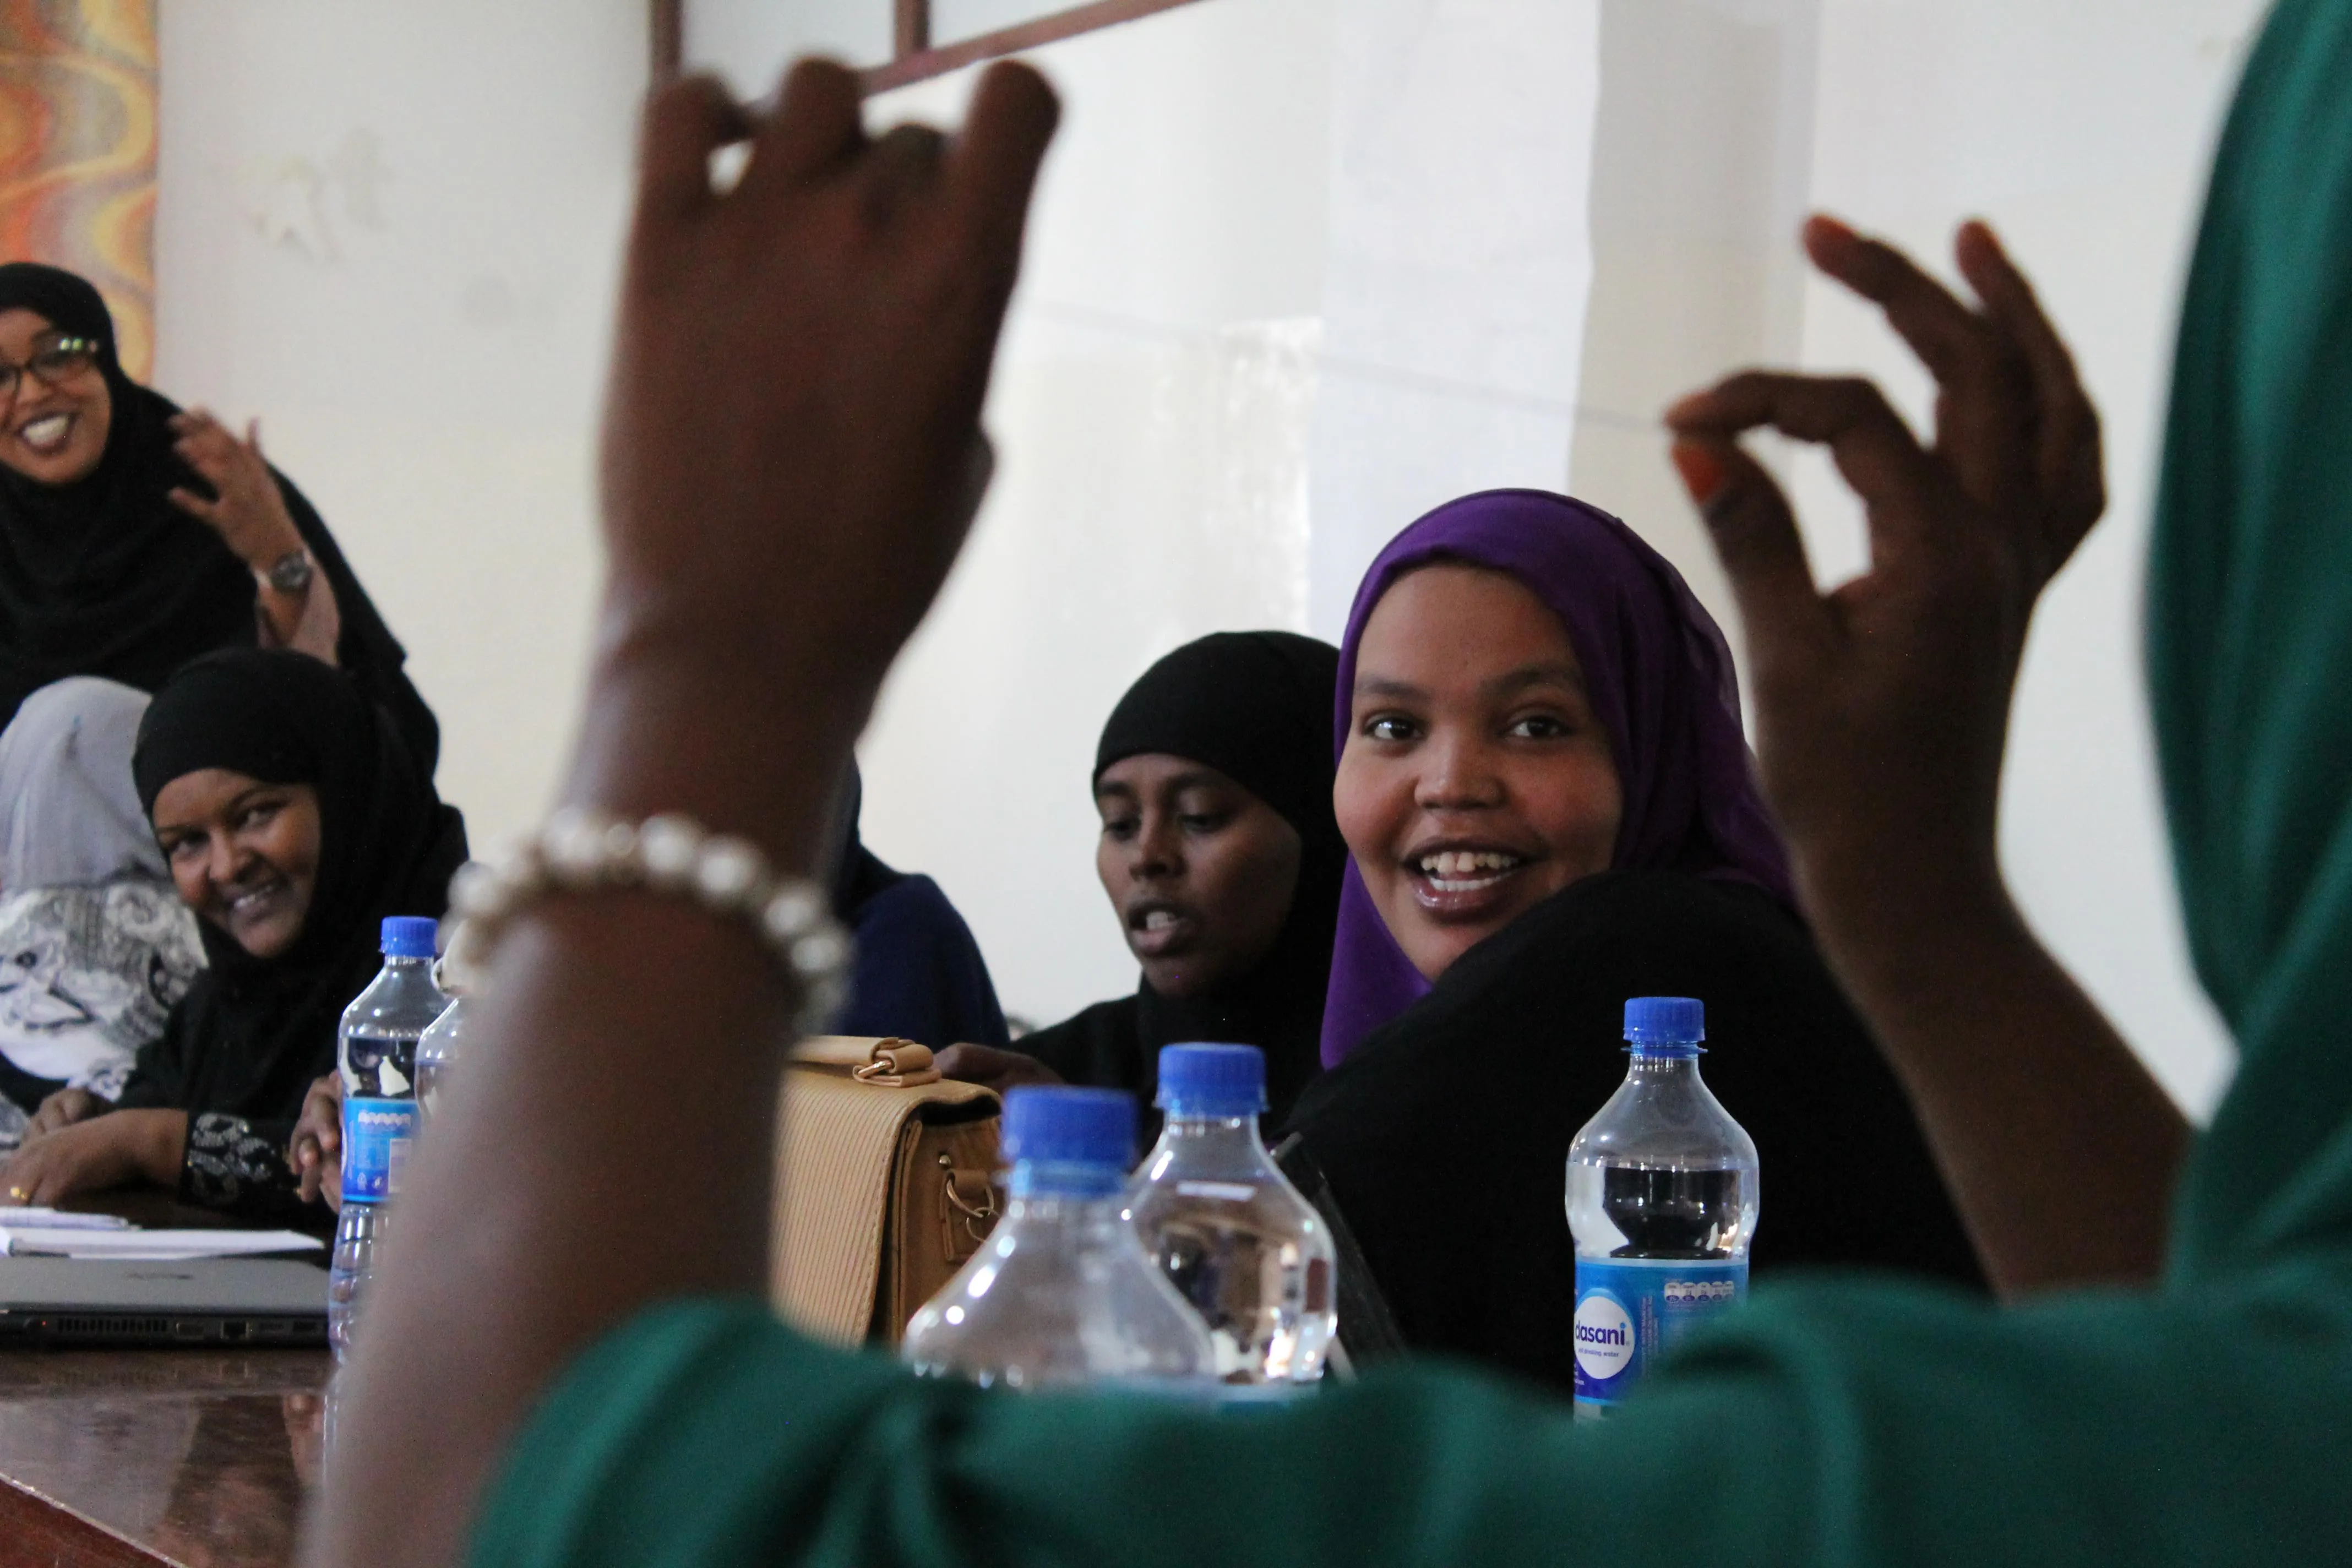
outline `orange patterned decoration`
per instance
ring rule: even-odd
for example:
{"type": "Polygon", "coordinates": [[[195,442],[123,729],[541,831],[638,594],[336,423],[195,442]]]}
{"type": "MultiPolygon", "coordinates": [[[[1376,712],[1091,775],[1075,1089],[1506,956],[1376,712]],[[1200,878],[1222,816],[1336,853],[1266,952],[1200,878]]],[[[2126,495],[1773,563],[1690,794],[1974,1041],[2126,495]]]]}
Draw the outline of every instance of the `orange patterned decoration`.
{"type": "Polygon", "coordinates": [[[97,285],[114,315],[121,363],[134,380],[149,377],[153,352],[152,220],[156,196],[157,52],[154,0],[0,0],[0,260],[37,259],[78,271],[97,285]]]}

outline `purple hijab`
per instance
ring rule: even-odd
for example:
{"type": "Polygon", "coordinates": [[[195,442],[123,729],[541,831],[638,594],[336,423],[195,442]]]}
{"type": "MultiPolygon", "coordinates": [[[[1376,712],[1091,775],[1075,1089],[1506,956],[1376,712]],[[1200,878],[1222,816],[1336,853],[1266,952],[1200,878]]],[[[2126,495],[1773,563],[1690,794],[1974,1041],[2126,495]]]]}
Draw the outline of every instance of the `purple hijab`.
{"type": "MultiPolygon", "coordinates": [[[[1398,577],[1434,561],[1451,560],[1505,572],[1529,588],[1561,621],[1583,671],[1620,777],[1624,808],[1612,869],[1669,869],[1750,882],[1795,907],[1785,854],[1759,795],[1741,724],[1734,667],[1723,635],[1673,566],[1615,517],[1564,496],[1527,489],[1475,493],[1441,506],[1406,528],[1372,563],[1354,600],[1340,649],[1334,751],[1343,751],[1349,735],[1359,643],[1374,607],[1398,577]]],[[[1351,856],[1345,869],[1321,1042],[1323,1065],[1334,1068],[1369,1034],[1431,990],[1381,920],[1351,856]]]]}

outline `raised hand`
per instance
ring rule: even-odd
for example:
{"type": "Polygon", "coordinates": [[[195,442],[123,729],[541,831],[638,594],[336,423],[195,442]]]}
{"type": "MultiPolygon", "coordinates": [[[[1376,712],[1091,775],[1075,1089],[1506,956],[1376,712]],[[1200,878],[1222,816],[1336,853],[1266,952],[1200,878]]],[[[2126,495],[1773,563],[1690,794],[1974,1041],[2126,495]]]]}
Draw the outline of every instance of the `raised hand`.
{"type": "Polygon", "coordinates": [[[250,423],[242,440],[201,407],[175,415],[171,421],[175,452],[216,494],[212,500],[184,486],[168,493],[174,505],[212,527],[236,555],[256,572],[264,572],[304,543],[261,450],[257,420],[250,423]]]}
{"type": "Polygon", "coordinates": [[[1805,246],[1821,268],[1874,302],[1936,377],[1939,392],[1933,443],[1920,442],[1871,382],[1750,371],[1682,401],[1669,414],[1677,463],[1703,509],[1746,622],[1763,776],[1804,883],[1823,892],[1907,894],[1950,871],[1992,876],[1993,819],[2009,704],[2034,601],[2104,509],[2099,426],[2067,352],[1988,226],[1964,225],[1954,249],[1980,305],[1966,305],[1894,248],[1819,217],[1805,227],[1805,246]],[[1824,445],[1867,509],[1873,569],[1825,596],[1816,592],[1790,508],[1772,477],[1733,442],[1737,434],[1760,426],[1824,445]]]}
{"type": "MultiPolygon", "coordinates": [[[[854,76],[836,65],[803,63],[787,79],[773,114],[755,120],[707,80],[665,88],[648,106],[604,436],[604,506],[611,569],[582,734],[564,797],[630,816],[677,810],[761,839],[787,869],[814,871],[850,746],[891,658],[929,604],[968,527],[987,468],[978,417],[1037,168],[1057,116],[1054,96],[1026,67],[992,66],[953,140],[918,127],[866,135],[854,76]],[[711,153],[747,139],[751,156],[732,190],[713,189],[711,153]]],[[[709,1182],[708,1173],[772,1168],[773,1081],[795,998],[748,931],[677,900],[624,895],[542,901],[516,919],[483,996],[481,1070],[455,1087],[415,1168],[384,1276],[352,1365],[312,1561],[398,1568],[461,1559],[478,1490],[515,1426],[567,1359],[649,1302],[761,1288],[772,1226],[766,1182],[709,1182]],[[590,1086],[580,1095],[546,1094],[550,1074],[590,1086]],[[404,1359],[401,1345],[430,1342],[432,1357],[404,1359]]]]}
{"type": "Polygon", "coordinates": [[[610,568],[593,706],[569,796],[625,810],[684,807],[768,838],[789,861],[803,858],[797,791],[779,786],[801,757],[846,746],[861,726],[886,667],[929,605],[964,536],[990,469],[978,419],[1002,315],[1016,274],[1028,195],[1058,112],[1052,92],[1024,66],[997,65],[982,78],[957,137],[914,125],[867,137],[854,74],[828,62],[806,61],[786,78],[774,113],[754,121],[708,79],[668,88],[649,105],[604,432],[604,508],[610,568]],[[751,157],[731,191],[713,189],[709,160],[721,145],[748,138],[751,157]]]}
{"type": "Polygon", "coordinates": [[[604,515],[612,558],[614,631],[625,637],[726,648],[751,676],[767,657],[795,671],[812,647],[845,669],[878,674],[924,611],[961,543],[988,468],[977,422],[996,334],[1017,268],[1027,195],[1058,111],[1049,89],[1026,68],[999,67],[983,78],[958,138],[910,124],[870,140],[862,128],[856,78],[838,66],[812,60],[790,73],[774,115],[753,124],[710,79],[689,80],[662,95],[648,112],[605,436],[604,515]],[[731,192],[712,189],[709,160],[721,144],[749,136],[751,156],[731,192]]]}
{"type": "Polygon", "coordinates": [[[2145,1281],[2161,1267],[2168,1191],[2188,1139],[2183,1119],[2087,999],[2034,940],[2009,900],[1997,860],[1994,821],[2010,703],[2034,602],[2104,509],[2098,421],[2063,343],[1987,226],[1964,225],[1954,248],[1977,304],[1962,302],[1894,248],[1816,217],[1803,236],[1815,265],[1874,303],[1930,370],[1939,387],[1933,441],[1922,443],[1868,381],[1748,372],[1685,399],[1669,411],[1675,460],[1711,531],[1745,622],[1761,773],[1823,951],[1904,1079],[1994,1280],[2005,1292],[2090,1281],[2145,1281]],[[1786,496],[1736,437],[1765,426],[1825,446],[1868,511],[1872,569],[1829,594],[1817,592],[1786,496]]]}

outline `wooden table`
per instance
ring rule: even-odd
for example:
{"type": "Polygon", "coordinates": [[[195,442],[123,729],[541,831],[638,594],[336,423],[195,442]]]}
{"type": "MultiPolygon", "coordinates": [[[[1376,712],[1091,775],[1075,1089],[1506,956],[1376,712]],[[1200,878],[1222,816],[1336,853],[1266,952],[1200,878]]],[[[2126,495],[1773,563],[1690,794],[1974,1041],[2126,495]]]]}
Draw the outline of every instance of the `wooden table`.
{"type": "MultiPolygon", "coordinates": [[[[331,1362],[324,1350],[17,1350],[0,1352],[0,1568],[111,1568],[172,1563],[184,1568],[278,1568],[293,1561],[301,1500],[317,1479],[331,1362]]],[[[149,1226],[219,1225],[221,1215],[182,1208],[162,1194],[124,1194],[83,1205],[120,1213],[149,1226]]]]}

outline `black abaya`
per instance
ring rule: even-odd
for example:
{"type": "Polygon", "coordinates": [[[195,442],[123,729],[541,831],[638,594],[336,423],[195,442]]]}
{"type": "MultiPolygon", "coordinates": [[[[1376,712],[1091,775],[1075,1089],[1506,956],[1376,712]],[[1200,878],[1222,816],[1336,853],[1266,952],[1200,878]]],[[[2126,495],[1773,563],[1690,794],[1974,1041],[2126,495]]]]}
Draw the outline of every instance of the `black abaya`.
{"type": "Polygon", "coordinates": [[[1464,1354],[1571,1389],[1574,1251],[1563,1208],[1568,1144],[1623,1080],[1622,1004],[1639,994],[1688,995],[1706,1004],[1706,1082],[1759,1150],[1761,1207],[1751,1260],[1758,1279],[1800,1265],[1852,1265],[1906,1270],[1982,1289],[1984,1274],[1905,1093],[1827,972],[1801,923],[1759,889],[1669,871],[1592,876],[1560,891],[1458,959],[1424,999],[1368,1037],[1344,1062],[1309,1085],[1289,1120],[1323,1171],[1411,1347],[1464,1354]]]}

